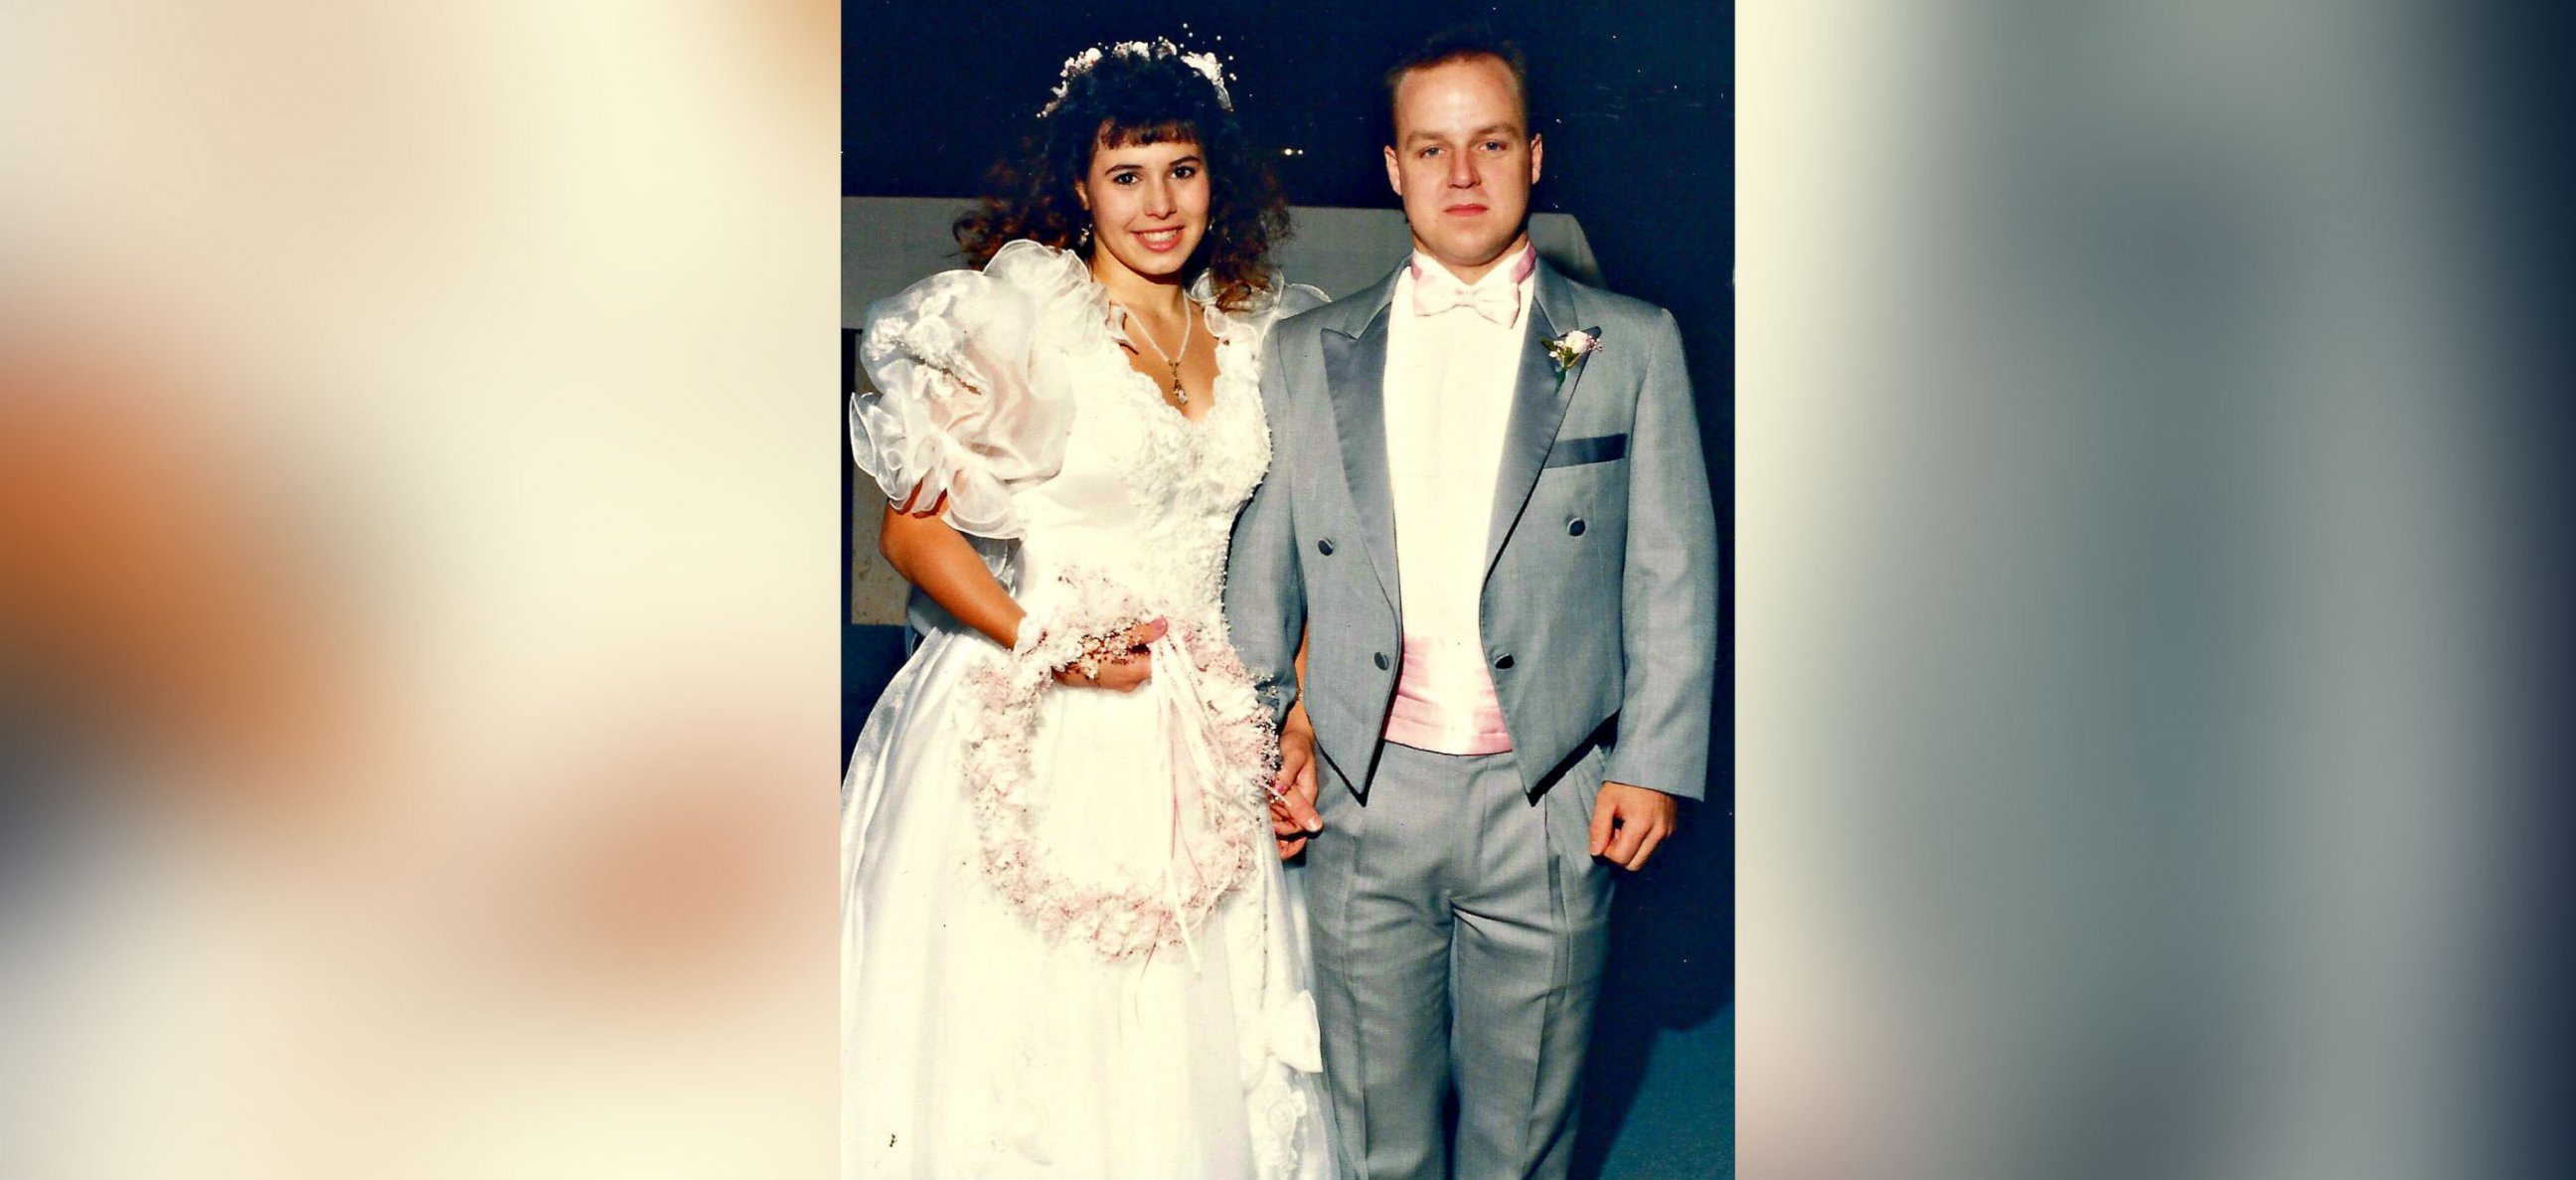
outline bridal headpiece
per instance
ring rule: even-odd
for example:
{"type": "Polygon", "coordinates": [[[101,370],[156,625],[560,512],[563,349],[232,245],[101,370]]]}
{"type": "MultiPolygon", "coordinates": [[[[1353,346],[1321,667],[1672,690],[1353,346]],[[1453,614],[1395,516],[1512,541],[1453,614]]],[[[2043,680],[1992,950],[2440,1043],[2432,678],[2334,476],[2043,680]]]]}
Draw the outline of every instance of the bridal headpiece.
{"type": "Polygon", "coordinates": [[[1171,40],[1159,37],[1151,41],[1131,41],[1088,48],[1066,60],[1058,83],[1053,89],[1051,98],[1038,113],[1041,118],[1051,115],[1061,106],[1075,81],[1090,72],[1105,58],[1112,56],[1142,61],[1175,59],[1205,78],[1214,89],[1220,109],[1232,112],[1231,99],[1224,80],[1222,65],[1212,52],[1185,53],[1171,40]]]}

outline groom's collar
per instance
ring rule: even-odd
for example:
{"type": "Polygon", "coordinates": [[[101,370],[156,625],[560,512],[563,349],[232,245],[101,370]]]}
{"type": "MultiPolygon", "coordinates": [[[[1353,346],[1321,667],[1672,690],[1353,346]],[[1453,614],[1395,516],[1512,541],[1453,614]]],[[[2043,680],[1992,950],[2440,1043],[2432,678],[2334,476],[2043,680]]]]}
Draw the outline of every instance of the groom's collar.
{"type": "MultiPolygon", "coordinates": [[[[1391,305],[1397,281],[1411,263],[1410,254],[1376,283],[1327,307],[1349,309],[1339,322],[1325,325],[1325,329],[1355,340],[1378,330],[1391,305]]],[[[1537,318],[1545,323],[1544,335],[1552,337],[1562,334],[1574,320],[1573,284],[1540,255],[1533,277],[1536,287],[1533,300],[1537,318]]]]}
{"type": "Polygon", "coordinates": [[[1347,338],[1356,339],[1369,334],[1373,328],[1387,313],[1399,277],[1409,263],[1409,256],[1406,263],[1400,263],[1374,284],[1326,306],[1342,311],[1334,322],[1326,324],[1325,329],[1347,338]]]}

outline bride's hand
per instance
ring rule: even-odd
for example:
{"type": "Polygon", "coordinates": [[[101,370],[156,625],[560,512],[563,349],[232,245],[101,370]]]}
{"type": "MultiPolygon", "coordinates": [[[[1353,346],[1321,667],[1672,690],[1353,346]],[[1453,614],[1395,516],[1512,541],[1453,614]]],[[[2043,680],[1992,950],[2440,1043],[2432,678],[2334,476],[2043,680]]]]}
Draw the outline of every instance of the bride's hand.
{"type": "Polygon", "coordinates": [[[1122,692],[1132,691],[1151,679],[1151,656],[1146,646],[1164,634],[1168,626],[1165,620],[1158,618],[1135,624],[1110,642],[1114,652],[1097,660],[1097,674],[1087,674],[1076,664],[1054,669],[1053,676],[1058,683],[1070,686],[1099,688],[1122,692]]]}

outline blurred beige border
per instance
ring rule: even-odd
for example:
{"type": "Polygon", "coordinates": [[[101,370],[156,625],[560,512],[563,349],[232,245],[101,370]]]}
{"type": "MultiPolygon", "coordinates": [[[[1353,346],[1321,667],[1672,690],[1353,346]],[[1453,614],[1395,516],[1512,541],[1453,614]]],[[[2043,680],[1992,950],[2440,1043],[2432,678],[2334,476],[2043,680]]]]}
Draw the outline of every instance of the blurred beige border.
{"type": "Polygon", "coordinates": [[[425,7],[140,3],[14,6],[0,25],[0,517],[0,723],[13,799],[0,914],[0,1083],[18,1104],[0,1123],[0,1173],[73,1177],[828,1176],[834,1166],[837,702],[837,5],[451,3],[425,7]]]}

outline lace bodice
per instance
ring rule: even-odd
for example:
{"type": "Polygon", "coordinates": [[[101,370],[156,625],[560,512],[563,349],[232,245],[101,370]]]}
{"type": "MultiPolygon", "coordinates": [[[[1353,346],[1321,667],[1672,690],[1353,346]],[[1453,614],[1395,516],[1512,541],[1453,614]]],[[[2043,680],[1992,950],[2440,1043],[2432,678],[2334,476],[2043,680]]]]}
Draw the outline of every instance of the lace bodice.
{"type": "Polygon", "coordinates": [[[1106,576],[1160,612],[1214,624],[1227,541],[1233,516],[1267,470],[1271,450],[1258,390],[1259,349],[1277,317],[1323,301],[1311,287],[1285,286],[1255,307],[1231,313],[1215,307],[1205,278],[1193,292],[1217,341],[1218,373],[1207,415],[1192,423],[1125,361],[1123,316],[1076,254],[1021,240],[1003,247],[982,271],[946,271],[870,307],[861,360],[878,389],[851,399],[853,454],[893,500],[949,498],[947,519],[964,533],[1018,541],[1016,559],[998,569],[1016,594],[1038,594],[1075,570],[1106,576]]]}

